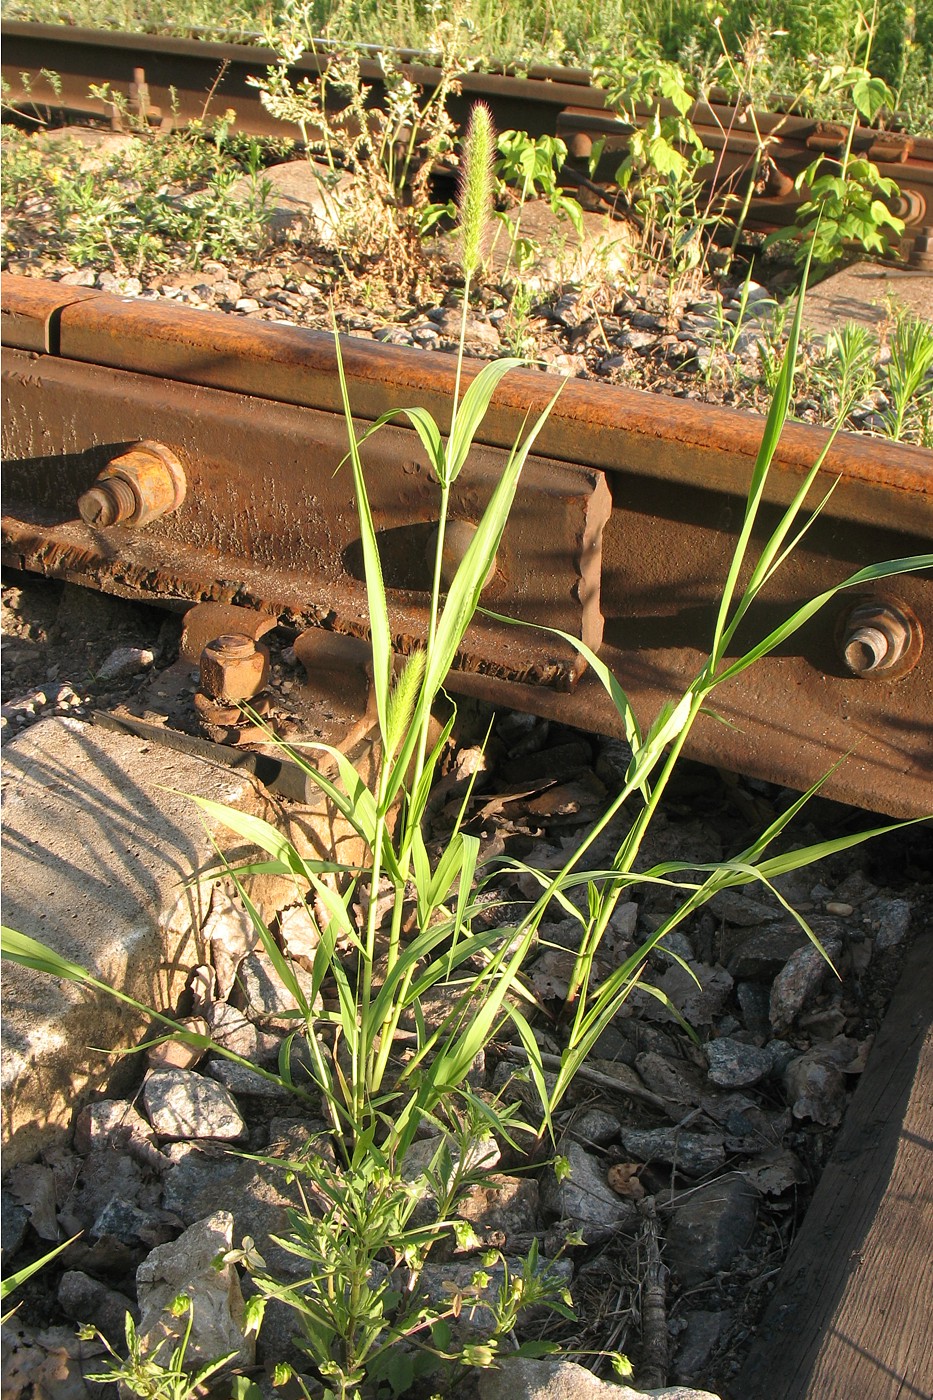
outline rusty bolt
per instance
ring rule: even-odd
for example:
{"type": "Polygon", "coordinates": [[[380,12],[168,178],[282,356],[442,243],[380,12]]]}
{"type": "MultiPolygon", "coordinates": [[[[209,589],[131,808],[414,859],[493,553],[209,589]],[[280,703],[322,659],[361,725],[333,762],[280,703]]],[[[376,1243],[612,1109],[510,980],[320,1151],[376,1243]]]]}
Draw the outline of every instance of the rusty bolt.
{"type": "Polygon", "coordinates": [[[201,654],[200,667],[200,689],[206,696],[226,704],[250,699],[265,687],[269,673],[269,653],[267,648],[257,645],[251,637],[239,634],[224,634],[207,645],[201,654]]]}
{"type": "Polygon", "coordinates": [[[155,441],[142,441],[110,462],[98,477],[94,485],[79,498],[78,507],[82,519],[88,525],[103,529],[116,524],[143,525],[178,509],[185,498],[186,482],[183,468],[178,458],[170,449],[155,441]]]}
{"type": "Polygon", "coordinates": [[[848,670],[855,676],[862,677],[891,674],[904,661],[912,647],[916,648],[918,637],[913,634],[917,622],[907,610],[890,602],[865,602],[854,607],[846,617],[840,632],[842,658],[848,670]]]}
{"type": "Polygon", "coordinates": [[[909,259],[909,264],[912,268],[927,271],[933,271],[933,226],[928,226],[921,229],[914,238],[909,259]]]}

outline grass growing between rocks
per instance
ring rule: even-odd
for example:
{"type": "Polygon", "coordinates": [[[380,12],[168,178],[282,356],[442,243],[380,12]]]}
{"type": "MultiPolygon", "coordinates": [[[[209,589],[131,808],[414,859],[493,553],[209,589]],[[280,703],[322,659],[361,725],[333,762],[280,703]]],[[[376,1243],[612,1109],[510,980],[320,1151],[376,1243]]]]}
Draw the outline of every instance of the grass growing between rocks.
{"type": "MultiPolygon", "coordinates": [[[[524,1259],[482,1255],[446,1293],[427,1290],[428,1260],[472,1243],[457,1208],[469,1188],[489,1181],[502,1145],[532,1168],[554,1149],[556,1112],[594,1046],[636,988],[652,992],[645,978],[650,951],[720,892],[759,884],[772,892],[816,944],[815,934],[774,888],[776,879],[891,827],[775,853],[807,793],[734,856],[702,867],[670,859],[641,870],[639,856],[696,718],[714,704],[717,688],[775,650],[841,591],[933,566],[933,553],[870,565],[809,601],[742,654],[734,655],[737,630],[754,618],[754,604],[809,528],[808,499],[826,455],[816,460],[771,536],[757,544],[756,527],[771,462],[791,403],[802,305],[799,299],[705,662],[690,687],[642,730],[616,677],[572,637],[616,704],[631,752],[627,773],[604,813],[558,869],[548,872],[515,862],[481,863],[479,840],[465,829],[466,799],[441,850],[428,848],[423,832],[424,815],[454,719],[435,725],[431,715],[480,599],[527,458],[546,413],[518,441],[453,579],[445,579],[442,564],[451,486],[469,464],[470,449],[499,381],[520,361],[503,359],[485,366],[462,395],[457,390],[448,434],[419,406],[403,410],[433,468],[439,495],[435,565],[425,646],[397,666],[391,614],[346,383],[341,379],[368,594],[374,695],[381,761],[369,788],[340,751],[311,744],[288,749],[355,834],[363,856],[353,863],[307,858],[270,822],[194,798],[263,856],[214,872],[235,883],[265,952],[296,1007],[277,1071],[263,1071],[325,1115],[320,1134],[286,1159],[256,1158],[262,1170],[287,1173],[300,1195],[279,1243],[296,1262],[297,1277],[280,1278],[245,1239],[221,1261],[248,1269],[257,1292],[248,1320],[259,1332],[269,1303],[285,1304],[291,1315],[305,1366],[278,1368],[277,1380],[293,1380],[302,1394],[329,1397],[448,1394],[464,1374],[516,1353],[533,1358],[552,1350],[548,1343],[516,1342],[519,1315],[532,1305],[567,1311],[565,1274],[534,1247],[524,1259]],[[541,943],[544,914],[556,904],[576,927],[563,1005],[551,1029],[562,1044],[556,1067],[541,1048],[527,964],[541,943]],[[631,954],[600,979],[593,971],[614,912],[641,887],[675,890],[677,906],[631,954]],[[268,875],[292,879],[301,898],[314,951],[300,977],[250,895],[250,881],[268,875]],[[530,1109],[510,1080],[494,1096],[475,1086],[473,1067],[493,1038],[511,1041],[537,1091],[539,1106],[530,1109]],[[492,879],[505,863],[536,883],[541,892],[526,907],[498,918],[492,879]],[[614,856],[586,870],[587,854],[621,830],[614,856]],[[443,992],[439,1013],[425,1010],[443,992]]],[[[463,325],[488,223],[491,130],[482,109],[473,115],[461,201],[463,325]]],[[[90,974],[31,939],[5,930],[3,956],[58,977],[100,988],[90,974]]],[[[160,1015],[159,1022],[193,1044],[229,1052],[160,1015]]],[[[197,1317],[179,1305],[178,1329],[196,1328],[197,1317]]],[[[392,412],[366,430],[367,438],[399,414],[392,412]]],[[[246,1400],[254,1393],[245,1378],[236,1393],[246,1400]]]]}

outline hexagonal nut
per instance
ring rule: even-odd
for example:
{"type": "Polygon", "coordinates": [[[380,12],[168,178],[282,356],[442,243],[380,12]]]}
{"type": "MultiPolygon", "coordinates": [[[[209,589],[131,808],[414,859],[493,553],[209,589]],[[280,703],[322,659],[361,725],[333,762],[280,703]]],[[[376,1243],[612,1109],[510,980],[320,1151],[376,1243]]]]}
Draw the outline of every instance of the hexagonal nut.
{"type": "Polygon", "coordinates": [[[227,704],[251,699],[266,685],[269,674],[269,649],[251,643],[252,650],[242,649],[233,651],[214,642],[207,646],[202,653],[200,666],[201,690],[208,696],[227,704]]]}

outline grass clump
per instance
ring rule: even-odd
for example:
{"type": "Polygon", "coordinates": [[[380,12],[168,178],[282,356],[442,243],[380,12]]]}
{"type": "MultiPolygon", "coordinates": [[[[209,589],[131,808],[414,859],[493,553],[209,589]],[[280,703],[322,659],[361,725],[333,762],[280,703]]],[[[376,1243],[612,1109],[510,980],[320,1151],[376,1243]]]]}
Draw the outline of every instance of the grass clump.
{"type": "MultiPolygon", "coordinates": [[[[530,1304],[569,1307],[560,1272],[533,1249],[525,1260],[480,1259],[469,1283],[439,1301],[420,1287],[427,1258],[443,1242],[465,1237],[456,1206],[471,1186],[488,1181],[494,1140],[527,1153],[531,1161],[554,1138],[554,1114],[602,1032],[641,985],[651,949],[722,890],[762,884],[778,896],[774,880],[874,833],[862,834],[779,852],[780,840],[809,793],[730,858],[699,868],[671,860],[640,871],[637,860],[697,717],[713,705],[718,688],[780,647],[842,591],[933,565],[933,553],[867,566],[805,603],[743,651],[756,602],[805,534],[811,517],[804,510],[825,456],[815,462],[764,544],[754,546],[769,471],[792,396],[802,297],[776,383],[706,658],[686,692],[670,700],[643,730],[619,682],[578,639],[565,638],[580,650],[616,705],[632,754],[624,780],[607,808],[558,871],[524,868],[518,861],[483,866],[478,838],[464,828],[465,801],[441,850],[429,850],[423,827],[436,771],[453,728],[450,713],[437,730],[431,715],[482,595],[525,464],[551,405],[516,441],[454,577],[444,586],[441,564],[453,485],[469,469],[470,451],[498,384],[520,361],[487,363],[460,394],[470,285],[480,261],[488,212],[492,132],[482,110],[473,114],[460,207],[463,295],[456,389],[446,430],[418,406],[404,410],[438,485],[434,576],[423,645],[399,666],[394,657],[390,604],[359,446],[400,413],[385,414],[359,436],[338,354],[369,609],[373,688],[381,760],[369,787],[339,750],[316,742],[287,750],[352,829],[364,854],[353,863],[307,858],[271,823],[196,797],[199,806],[261,852],[260,858],[217,867],[216,877],[235,882],[258,937],[295,1006],[295,1030],[281,1054],[278,1077],[308,1106],[321,1103],[328,1127],[323,1141],[288,1159],[259,1159],[294,1178],[300,1201],[280,1242],[303,1263],[299,1280],[278,1280],[247,1241],[227,1259],[249,1268],[260,1294],[291,1309],[306,1362],[304,1376],[280,1367],[277,1378],[333,1400],[406,1393],[421,1376],[448,1388],[463,1369],[492,1365],[511,1350],[520,1309],[530,1304]],[[533,1022],[534,999],[523,974],[554,900],[578,923],[571,968],[555,1033],[561,1038],[560,1067],[548,1074],[533,1022]],[[661,885],[677,895],[676,906],[648,939],[602,979],[593,975],[598,953],[618,903],[643,884],[661,885]],[[295,881],[315,943],[308,984],[302,983],[250,895],[250,880],[271,874],[295,881]],[[517,1041],[541,1101],[538,1111],[519,1110],[507,1087],[495,1095],[478,1091],[470,1069],[495,1036],[517,1041]],[[488,897],[498,868],[516,866],[541,893],[503,917],[488,897]],[[625,827],[616,849],[598,870],[586,869],[586,857],[599,839],[625,827]],[[465,1312],[484,1319],[478,1335],[457,1326],[465,1312]],[[441,1011],[432,1020],[425,1013],[431,994],[442,989],[441,1011]],[[292,1042],[303,1045],[301,1077],[294,1069],[292,1042]]],[[[6,931],[4,955],[48,973],[99,986],[82,970],[37,943],[6,931]]],[[[543,1355],[546,1344],[524,1343],[521,1355],[543,1355]]]]}

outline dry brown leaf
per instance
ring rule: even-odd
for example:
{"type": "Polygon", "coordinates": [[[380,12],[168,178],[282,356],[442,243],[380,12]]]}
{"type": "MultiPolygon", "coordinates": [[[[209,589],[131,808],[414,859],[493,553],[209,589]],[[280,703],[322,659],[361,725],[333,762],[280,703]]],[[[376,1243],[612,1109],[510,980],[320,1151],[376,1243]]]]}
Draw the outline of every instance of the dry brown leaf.
{"type": "Polygon", "coordinates": [[[645,1164],[639,1163],[617,1163],[610,1167],[607,1174],[607,1181],[612,1190],[621,1196],[634,1201],[644,1199],[646,1192],[638,1176],[645,1164]]]}

